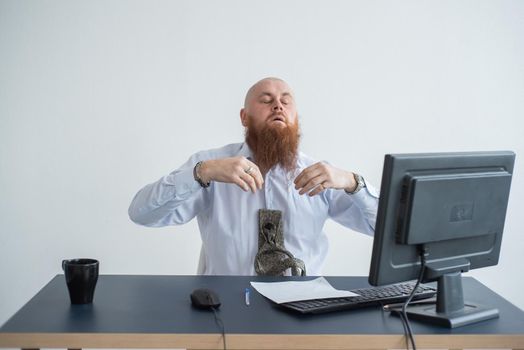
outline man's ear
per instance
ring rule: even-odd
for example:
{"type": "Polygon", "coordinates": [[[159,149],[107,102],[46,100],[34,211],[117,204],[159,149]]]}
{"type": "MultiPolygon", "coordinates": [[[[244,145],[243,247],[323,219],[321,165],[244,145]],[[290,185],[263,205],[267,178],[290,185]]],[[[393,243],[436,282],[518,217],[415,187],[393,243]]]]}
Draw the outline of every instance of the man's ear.
{"type": "Polygon", "coordinates": [[[241,122],[244,127],[246,127],[248,126],[247,121],[247,115],[245,111],[245,108],[242,108],[240,111],[240,116],[241,122]]]}

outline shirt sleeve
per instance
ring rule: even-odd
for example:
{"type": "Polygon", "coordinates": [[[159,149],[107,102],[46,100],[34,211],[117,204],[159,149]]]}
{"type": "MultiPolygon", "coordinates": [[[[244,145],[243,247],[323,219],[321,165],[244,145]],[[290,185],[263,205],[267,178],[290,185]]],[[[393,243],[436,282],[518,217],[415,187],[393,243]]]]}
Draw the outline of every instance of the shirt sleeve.
{"type": "Polygon", "coordinates": [[[192,156],[186,163],[176,170],[154,182],[143,187],[134,197],[128,210],[129,217],[134,222],[141,225],[152,227],[156,227],[182,224],[188,222],[200,212],[206,208],[206,203],[210,202],[206,198],[212,190],[212,185],[204,190],[194,179],[193,172],[194,167],[201,157],[197,154],[192,156]]]}
{"type": "Polygon", "coordinates": [[[366,183],[366,187],[354,194],[349,194],[342,190],[329,190],[327,196],[329,203],[329,217],[346,227],[359,232],[369,235],[374,235],[379,198],[378,191],[372,186],[366,183]]]}

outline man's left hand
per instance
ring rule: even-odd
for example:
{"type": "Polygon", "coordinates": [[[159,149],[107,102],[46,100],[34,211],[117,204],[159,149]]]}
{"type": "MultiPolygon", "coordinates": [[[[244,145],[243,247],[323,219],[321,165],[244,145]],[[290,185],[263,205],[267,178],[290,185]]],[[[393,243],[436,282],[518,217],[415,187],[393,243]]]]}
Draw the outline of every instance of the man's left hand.
{"type": "Polygon", "coordinates": [[[343,189],[349,192],[353,191],[357,185],[352,172],[339,169],[323,162],[319,162],[308,167],[301,172],[294,181],[295,187],[299,192],[300,195],[307,193],[311,196],[316,195],[329,188],[338,189],[343,189]]]}

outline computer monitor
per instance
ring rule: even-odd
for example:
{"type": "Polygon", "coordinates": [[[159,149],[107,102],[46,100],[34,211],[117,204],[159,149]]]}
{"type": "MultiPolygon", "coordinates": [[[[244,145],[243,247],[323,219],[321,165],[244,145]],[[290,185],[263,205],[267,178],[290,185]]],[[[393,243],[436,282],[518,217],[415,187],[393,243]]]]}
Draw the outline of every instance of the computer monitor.
{"type": "Polygon", "coordinates": [[[422,282],[437,281],[437,301],[435,305],[412,306],[408,310],[409,317],[444,325],[450,327],[456,327],[491,318],[498,317],[498,310],[466,302],[463,297],[461,273],[474,269],[494,265],[498,262],[515,156],[514,152],[506,151],[488,152],[437,153],[415,154],[390,154],[385,157],[369,278],[371,285],[381,285],[417,279],[422,267],[421,252],[425,257],[425,266],[422,282]]]}

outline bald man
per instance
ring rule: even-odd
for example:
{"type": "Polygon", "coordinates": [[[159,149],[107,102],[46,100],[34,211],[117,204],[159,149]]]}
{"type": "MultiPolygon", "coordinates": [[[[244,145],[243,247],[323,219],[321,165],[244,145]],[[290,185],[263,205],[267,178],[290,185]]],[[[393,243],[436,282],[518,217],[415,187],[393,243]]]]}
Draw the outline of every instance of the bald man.
{"type": "Polygon", "coordinates": [[[202,249],[197,273],[212,275],[255,275],[255,259],[259,253],[260,209],[278,210],[281,214],[281,232],[286,250],[295,258],[304,264],[308,275],[321,275],[328,248],[327,238],[322,228],[328,217],[349,228],[373,236],[378,202],[377,192],[357,173],[337,168],[327,163],[315,161],[299,151],[299,129],[298,116],[293,92],[286,82],[277,78],[265,78],[253,85],[247,92],[244,105],[240,112],[240,120],[245,129],[245,142],[227,145],[221,148],[199,152],[193,155],[178,169],[141,189],[135,196],[129,208],[129,217],[137,224],[153,227],[184,224],[197,216],[202,242],[202,249]]]}

